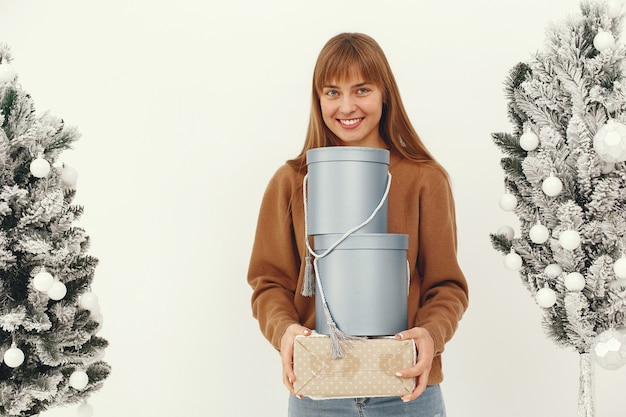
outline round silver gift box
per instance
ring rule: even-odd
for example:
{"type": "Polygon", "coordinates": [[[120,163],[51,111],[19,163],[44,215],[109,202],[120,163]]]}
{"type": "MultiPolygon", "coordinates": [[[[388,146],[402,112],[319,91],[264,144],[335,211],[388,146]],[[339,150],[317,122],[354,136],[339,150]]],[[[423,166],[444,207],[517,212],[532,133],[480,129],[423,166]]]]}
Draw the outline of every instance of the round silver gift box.
{"type": "MultiPolygon", "coordinates": [[[[388,336],[407,329],[408,323],[408,280],[407,261],[408,235],[398,234],[359,233],[351,235],[334,249],[331,253],[317,261],[319,276],[329,309],[337,326],[342,332],[356,336],[388,336]]],[[[320,288],[316,284],[316,332],[323,334],[330,334],[323,308],[320,288]]],[[[337,234],[313,236],[316,253],[321,253],[337,241],[343,235],[337,234]]]]}
{"type": "MultiPolygon", "coordinates": [[[[315,148],[306,152],[308,171],[307,197],[308,203],[308,229],[309,235],[344,233],[363,222],[371,215],[382,199],[387,185],[390,153],[385,149],[343,146],[315,148]]],[[[358,233],[387,233],[387,201],[384,205],[371,222],[358,231],[358,233]]]]}

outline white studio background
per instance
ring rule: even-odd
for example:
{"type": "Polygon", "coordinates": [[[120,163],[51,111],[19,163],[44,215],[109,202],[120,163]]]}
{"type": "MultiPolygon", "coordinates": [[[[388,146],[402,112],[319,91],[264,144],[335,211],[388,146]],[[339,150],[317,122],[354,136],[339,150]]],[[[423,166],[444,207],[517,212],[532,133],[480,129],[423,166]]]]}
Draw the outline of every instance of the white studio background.
{"type": "MultiPolygon", "coordinates": [[[[516,274],[503,269],[501,255],[491,248],[488,235],[503,224],[517,225],[514,215],[500,211],[497,202],[503,190],[503,175],[499,166],[500,153],[492,143],[490,133],[510,130],[502,84],[511,67],[542,47],[546,26],[578,11],[577,0],[432,1],[400,0],[382,3],[378,0],[295,2],[287,1],[174,1],[0,0],[0,41],[10,44],[21,84],[33,96],[38,112],[47,110],[79,128],[83,137],[63,158],[80,172],[76,202],[86,206],[82,223],[92,239],[92,254],[100,259],[94,283],[105,319],[101,335],[111,341],[106,358],[114,370],[101,391],[89,398],[97,416],[286,416],[287,394],[281,383],[279,356],[262,337],[250,311],[246,272],[259,204],[267,182],[278,166],[301,150],[308,117],[311,72],[318,52],[327,39],[341,31],[360,31],[374,36],[385,50],[396,75],[408,112],[425,143],[451,173],[456,198],[460,239],[459,258],[470,284],[471,305],[444,357],[446,379],[443,385],[450,417],[575,416],[578,392],[578,359],[576,353],[557,347],[543,335],[539,310],[516,274]]],[[[597,417],[623,416],[621,385],[626,382],[626,371],[596,370],[597,417]]],[[[75,406],[47,411],[42,417],[76,416],[75,406]]]]}

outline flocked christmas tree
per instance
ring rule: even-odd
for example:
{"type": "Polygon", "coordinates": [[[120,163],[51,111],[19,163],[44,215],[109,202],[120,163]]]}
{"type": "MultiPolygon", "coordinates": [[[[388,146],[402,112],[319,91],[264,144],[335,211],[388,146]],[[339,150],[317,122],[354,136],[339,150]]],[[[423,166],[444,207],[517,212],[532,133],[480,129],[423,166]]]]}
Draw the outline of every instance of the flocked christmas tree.
{"type": "Polygon", "coordinates": [[[6,45],[0,44],[0,356],[0,416],[32,416],[52,407],[79,403],[79,415],[89,416],[93,411],[85,399],[100,387],[110,371],[109,365],[102,360],[107,341],[97,335],[102,320],[97,298],[90,288],[98,260],[88,254],[89,238],[85,231],[75,224],[83,211],[82,207],[72,204],[76,185],[76,170],[60,162],[58,156],[78,139],[78,130],[65,125],[63,120],[46,113],[40,114],[35,111],[32,98],[22,90],[12,64],[10,50],[6,45]]]}
{"type": "Polygon", "coordinates": [[[580,355],[580,388],[578,406],[579,416],[594,416],[593,366],[596,362],[607,369],[616,369],[626,363],[626,333],[623,329],[626,317],[626,162],[626,49],[619,39],[622,28],[622,3],[581,3],[581,13],[549,28],[545,47],[528,61],[514,66],[505,82],[509,116],[514,126],[514,133],[496,133],[491,136],[505,155],[501,161],[505,177],[505,189],[500,202],[502,210],[514,212],[519,221],[519,235],[515,235],[512,227],[506,226],[490,236],[493,246],[504,254],[504,265],[509,269],[518,271],[523,282],[543,311],[544,329],[557,344],[575,349],[580,355]]]}

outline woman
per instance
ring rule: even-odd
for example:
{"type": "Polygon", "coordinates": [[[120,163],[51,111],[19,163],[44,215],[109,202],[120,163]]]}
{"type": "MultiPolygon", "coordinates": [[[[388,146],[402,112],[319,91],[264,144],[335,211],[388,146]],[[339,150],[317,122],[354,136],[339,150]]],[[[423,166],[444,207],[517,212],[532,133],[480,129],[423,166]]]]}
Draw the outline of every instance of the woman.
{"type": "Polygon", "coordinates": [[[289,415],[294,417],[363,415],[374,416],[445,416],[445,409],[439,385],[442,380],[441,356],[445,343],[451,339],[468,304],[467,283],[456,259],[456,225],[454,204],[446,172],[432,157],[413,128],[402,103],[396,82],[383,51],[373,39],[364,34],[344,33],[331,38],[320,52],[313,75],[311,115],[302,153],[279,169],[269,183],[262,204],[249,268],[248,281],[253,288],[252,307],[264,335],[280,352],[283,370],[283,381],[290,392],[289,415]],[[418,353],[416,366],[398,371],[398,377],[416,377],[416,388],[412,393],[399,398],[370,398],[315,400],[295,396],[293,385],[295,378],[292,365],[294,340],[297,335],[309,335],[315,324],[315,298],[301,296],[305,264],[305,246],[302,184],[306,169],[305,153],[310,149],[328,146],[357,146],[389,149],[390,153],[390,171],[393,181],[388,200],[388,233],[409,234],[408,260],[411,266],[408,317],[409,329],[395,335],[399,339],[414,339],[418,353]]]}

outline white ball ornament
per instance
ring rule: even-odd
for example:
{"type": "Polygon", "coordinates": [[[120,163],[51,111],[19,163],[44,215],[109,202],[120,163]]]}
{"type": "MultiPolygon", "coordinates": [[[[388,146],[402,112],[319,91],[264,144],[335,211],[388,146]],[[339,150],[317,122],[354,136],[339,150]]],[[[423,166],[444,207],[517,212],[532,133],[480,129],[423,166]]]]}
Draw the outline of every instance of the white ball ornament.
{"type": "Polygon", "coordinates": [[[555,292],[551,289],[547,287],[539,289],[536,295],[536,302],[543,308],[549,308],[553,306],[556,302],[557,297],[555,292]]]}
{"type": "Polygon", "coordinates": [[[41,156],[34,159],[30,164],[29,168],[32,175],[38,178],[42,178],[46,177],[49,173],[51,168],[50,163],[41,156]]]}
{"type": "Polygon", "coordinates": [[[14,344],[12,344],[12,347],[6,351],[3,357],[3,360],[6,365],[12,368],[15,368],[21,365],[24,361],[25,357],[23,351],[14,344]]]}
{"type": "Polygon", "coordinates": [[[538,146],[539,143],[539,139],[536,134],[530,131],[528,131],[521,135],[520,140],[520,145],[523,149],[527,151],[531,151],[535,150],[538,146]]]}
{"type": "Polygon", "coordinates": [[[612,34],[606,31],[600,30],[594,38],[593,43],[594,47],[599,51],[603,51],[611,49],[615,46],[615,40],[612,34]]]}
{"type": "Polygon", "coordinates": [[[514,237],[514,230],[511,226],[507,225],[502,225],[504,226],[499,227],[497,231],[498,236],[499,235],[504,235],[508,240],[512,240],[514,237]]]}
{"type": "Polygon", "coordinates": [[[583,275],[578,272],[571,272],[565,276],[564,284],[567,290],[574,292],[578,292],[583,290],[585,286],[585,280],[583,275]]]}
{"type": "Polygon", "coordinates": [[[79,305],[83,308],[90,311],[97,312],[99,311],[99,302],[98,297],[94,293],[89,291],[84,293],[80,296],[79,305]]]}
{"type": "Polygon", "coordinates": [[[61,171],[60,177],[63,185],[68,188],[75,189],[77,184],[78,175],[78,171],[74,168],[65,164],[61,171]]]}
{"type": "Polygon", "coordinates": [[[12,82],[15,78],[17,74],[12,65],[8,63],[3,63],[1,64],[0,65],[0,83],[5,83],[12,82]]]}
{"type": "Polygon", "coordinates": [[[58,281],[55,281],[47,292],[48,296],[53,300],[58,301],[64,298],[67,292],[67,290],[66,286],[62,282],[57,280],[58,281]]]}
{"type": "Polygon", "coordinates": [[[52,286],[54,282],[54,277],[48,272],[44,268],[33,277],[33,285],[35,289],[41,292],[47,292],[52,286]]]}
{"type": "Polygon", "coordinates": [[[549,278],[556,278],[562,274],[563,270],[561,266],[557,264],[548,264],[544,270],[544,274],[549,278]]]}
{"type": "Polygon", "coordinates": [[[78,406],[77,411],[77,415],[80,417],[92,417],[94,413],[93,407],[87,402],[85,401],[78,406]]]}
{"type": "Polygon", "coordinates": [[[594,359],[601,367],[610,370],[616,370],[622,367],[626,362],[626,335],[622,332],[610,329],[603,332],[598,335],[593,342],[591,351],[594,359]]]}
{"type": "Polygon", "coordinates": [[[593,141],[593,147],[601,160],[608,163],[613,163],[626,161],[626,125],[613,120],[611,120],[599,129],[594,136],[593,141]]]}
{"type": "Polygon", "coordinates": [[[558,264],[549,264],[543,271],[543,273],[549,278],[555,278],[562,274],[564,269],[560,267],[562,266],[558,264]]]}
{"type": "Polygon", "coordinates": [[[517,270],[521,269],[522,265],[522,258],[517,253],[513,252],[511,252],[504,257],[504,261],[503,262],[505,267],[510,270],[517,270]]]}
{"type": "Polygon", "coordinates": [[[559,238],[559,242],[562,247],[567,250],[573,250],[579,247],[581,242],[580,234],[574,230],[566,230],[560,234],[559,238]]]}
{"type": "Polygon", "coordinates": [[[517,199],[514,194],[508,193],[504,193],[501,197],[499,201],[500,208],[505,211],[509,212],[514,210],[517,206],[517,199]]]}
{"type": "Polygon", "coordinates": [[[601,173],[606,175],[614,171],[615,169],[615,164],[610,162],[606,162],[602,161],[601,166],[601,173]]]}
{"type": "Polygon", "coordinates": [[[613,269],[616,276],[621,279],[626,279],[626,257],[623,256],[614,263],[613,269]]]}
{"type": "Polygon", "coordinates": [[[529,236],[532,242],[537,244],[541,244],[545,243],[548,239],[550,234],[548,228],[537,222],[529,231],[529,236]]]}
{"type": "Polygon", "coordinates": [[[69,385],[74,388],[78,390],[83,390],[87,385],[89,381],[88,374],[83,371],[74,371],[70,376],[69,381],[69,385]]]}
{"type": "Polygon", "coordinates": [[[551,197],[554,197],[560,194],[563,188],[563,185],[560,179],[552,175],[542,181],[542,189],[545,194],[551,197]]]}

